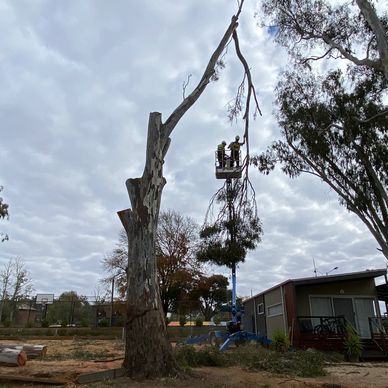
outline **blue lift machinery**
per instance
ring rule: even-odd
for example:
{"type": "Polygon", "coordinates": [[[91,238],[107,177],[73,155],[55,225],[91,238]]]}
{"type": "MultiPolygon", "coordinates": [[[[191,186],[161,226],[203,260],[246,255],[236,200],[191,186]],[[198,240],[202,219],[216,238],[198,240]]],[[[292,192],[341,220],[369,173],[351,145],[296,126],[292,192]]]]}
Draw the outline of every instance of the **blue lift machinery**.
{"type": "MultiPolygon", "coordinates": [[[[265,336],[261,336],[241,330],[240,326],[241,316],[237,315],[236,292],[236,263],[232,265],[232,300],[231,307],[232,321],[227,323],[227,331],[212,331],[207,334],[200,336],[189,337],[181,344],[186,345],[209,343],[215,346],[219,346],[220,351],[227,350],[232,343],[236,344],[253,341],[258,342],[266,346],[272,342],[265,336]]],[[[217,179],[222,179],[226,180],[226,185],[228,205],[229,220],[232,216],[233,199],[232,190],[233,179],[240,179],[242,176],[241,151],[235,152],[232,150],[218,149],[215,154],[215,174],[217,179]]],[[[239,139],[236,136],[236,141],[239,139]]]]}

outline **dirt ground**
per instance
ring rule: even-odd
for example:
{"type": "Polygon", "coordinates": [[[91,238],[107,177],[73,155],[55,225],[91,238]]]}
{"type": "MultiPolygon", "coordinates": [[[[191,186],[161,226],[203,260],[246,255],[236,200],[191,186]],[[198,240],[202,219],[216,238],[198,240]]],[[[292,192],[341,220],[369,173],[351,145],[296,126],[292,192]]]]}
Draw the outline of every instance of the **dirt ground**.
{"type": "MultiPolygon", "coordinates": [[[[193,369],[189,375],[185,375],[175,379],[170,378],[151,381],[137,382],[124,377],[107,382],[89,383],[84,386],[99,388],[110,386],[117,387],[130,387],[134,388],[147,387],[160,388],[164,387],[211,388],[218,388],[283,387],[344,387],[388,387],[388,363],[340,363],[327,366],[328,375],[317,378],[298,378],[275,375],[264,372],[252,372],[235,367],[227,368],[218,368],[205,367],[193,369]]],[[[41,359],[28,360],[25,366],[19,367],[0,366],[0,386],[4,386],[6,376],[12,375],[38,379],[42,378],[62,381],[69,387],[74,387],[77,376],[81,374],[103,371],[109,369],[120,368],[124,352],[123,342],[119,341],[74,339],[70,340],[28,340],[29,344],[47,345],[47,355],[41,359]]],[[[0,345],[13,344],[22,342],[1,340],[0,345]]],[[[25,381],[22,386],[32,386],[32,384],[25,381]]],[[[15,386],[16,383],[9,384],[5,386],[15,386]]],[[[35,384],[35,387],[43,385],[35,384]]]]}

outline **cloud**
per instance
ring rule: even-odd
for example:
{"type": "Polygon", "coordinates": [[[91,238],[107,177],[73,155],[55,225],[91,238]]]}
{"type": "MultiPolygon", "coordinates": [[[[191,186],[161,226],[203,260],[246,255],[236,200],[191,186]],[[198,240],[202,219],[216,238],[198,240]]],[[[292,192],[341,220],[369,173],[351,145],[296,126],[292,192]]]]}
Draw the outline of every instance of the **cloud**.
{"type": "MultiPolygon", "coordinates": [[[[235,3],[218,0],[159,1],[93,0],[57,2],[42,0],[31,2],[1,1],[0,33],[8,38],[0,40],[0,112],[2,141],[0,145],[0,184],[4,186],[3,196],[10,205],[10,221],[0,223],[1,230],[9,233],[10,241],[1,244],[0,267],[12,256],[21,256],[30,270],[36,291],[59,293],[70,290],[91,296],[99,278],[105,277],[99,261],[114,247],[121,227],[116,211],[130,207],[125,187],[126,178],[141,176],[144,165],[148,112],[160,111],[164,121],[182,100],[182,84],[192,74],[186,93],[193,89],[201,77],[209,57],[221,38],[235,9],[235,3]]],[[[265,232],[263,241],[238,269],[238,291],[241,296],[260,291],[288,278],[313,275],[313,257],[322,273],[338,265],[341,272],[384,266],[382,256],[375,250],[376,244],[360,221],[340,207],[335,196],[317,179],[308,176],[291,181],[279,171],[264,177],[252,169],[251,175],[265,232]]],[[[171,208],[202,222],[211,197],[223,182],[214,178],[214,154],[216,146],[223,138],[228,142],[242,132],[242,121],[229,123],[226,116],[227,105],[233,98],[242,79],[241,64],[235,59],[234,48],[230,43],[220,79],[209,86],[195,105],[183,118],[172,134],[172,143],[165,162],[164,171],[167,180],[162,199],[162,209],[171,208]]],[[[241,47],[250,63],[263,116],[251,122],[251,151],[260,152],[278,136],[279,129],[273,116],[273,93],[278,73],[286,61],[285,53],[276,47],[265,29],[257,26],[252,5],[247,3],[239,25],[241,47]]],[[[225,268],[212,268],[216,272],[229,273],[225,268]]]]}

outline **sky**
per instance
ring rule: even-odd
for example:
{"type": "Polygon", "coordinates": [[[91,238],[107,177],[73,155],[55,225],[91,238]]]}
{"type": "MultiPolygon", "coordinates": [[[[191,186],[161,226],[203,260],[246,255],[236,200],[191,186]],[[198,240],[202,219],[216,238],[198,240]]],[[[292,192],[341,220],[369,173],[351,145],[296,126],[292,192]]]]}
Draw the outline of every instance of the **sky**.
{"type": "MultiPolygon", "coordinates": [[[[20,256],[29,272],[36,292],[58,294],[71,290],[83,295],[94,295],[100,279],[106,276],[101,264],[104,255],[115,247],[121,226],[116,212],[130,206],[125,186],[126,179],[141,176],[144,165],[148,112],[159,111],[164,119],[182,102],[182,86],[191,74],[186,94],[194,88],[236,10],[236,2],[223,0],[82,0],[0,0],[0,185],[5,186],[1,195],[9,205],[10,221],[0,221],[0,230],[9,235],[9,241],[0,244],[0,269],[12,258],[20,256]]],[[[266,177],[252,168],[250,174],[264,231],[262,242],[237,269],[237,293],[241,296],[249,296],[291,278],[314,276],[314,259],[318,274],[335,274],[386,267],[386,259],[377,250],[378,245],[360,220],[340,206],[334,193],[315,177],[305,176],[291,180],[278,169],[266,177]]],[[[234,97],[243,75],[241,65],[235,58],[234,47],[230,45],[225,57],[226,66],[217,82],[211,83],[194,106],[182,119],[172,134],[172,143],[165,160],[164,174],[167,180],[162,199],[162,210],[173,209],[202,223],[211,197],[224,182],[215,178],[214,157],[216,147],[223,139],[230,143],[236,135],[242,136],[243,121],[227,122],[227,105],[234,97]]],[[[259,153],[279,137],[279,129],[274,114],[274,90],[280,71],[287,66],[287,54],[274,43],[271,31],[259,26],[254,16],[259,7],[255,0],[246,0],[239,27],[241,49],[249,62],[263,115],[251,122],[250,143],[251,153],[259,153]]],[[[227,269],[212,267],[212,271],[230,276],[227,269]]]]}

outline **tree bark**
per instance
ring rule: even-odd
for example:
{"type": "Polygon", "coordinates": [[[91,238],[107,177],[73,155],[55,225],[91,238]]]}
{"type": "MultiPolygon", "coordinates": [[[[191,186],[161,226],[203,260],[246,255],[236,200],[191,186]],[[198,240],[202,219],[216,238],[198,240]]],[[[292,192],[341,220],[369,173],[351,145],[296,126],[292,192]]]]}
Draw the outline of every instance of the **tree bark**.
{"type": "Polygon", "coordinates": [[[383,25],[378,17],[374,8],[368,0],[355,0],[362,14],[371,28],[374,33],[376,37],[377,48],[379,52],[381,64],[386,79],[388,82],[388,37],[383,25]]]}
{"type": "Polygon", "coordinates": [[[37,358],[35,357],[45,356],[47,352],[47,346],[43,345],[34,345],[26,344],[20,345],[14,344],[16,345],[0,345],[0,352],[5,349],[10,349],[18,351],[22,351],[26,354],[27,358],[28,359],[37,358]]]}
{"type": "Polygon", "coordinates": [[[27,356],[25,352],[21,350],[6,348],[2,348],[4,349],[0,349],[0,364],[4,365],[13,366],[23,366],[25,365],[27,360],[27,356]]]}

